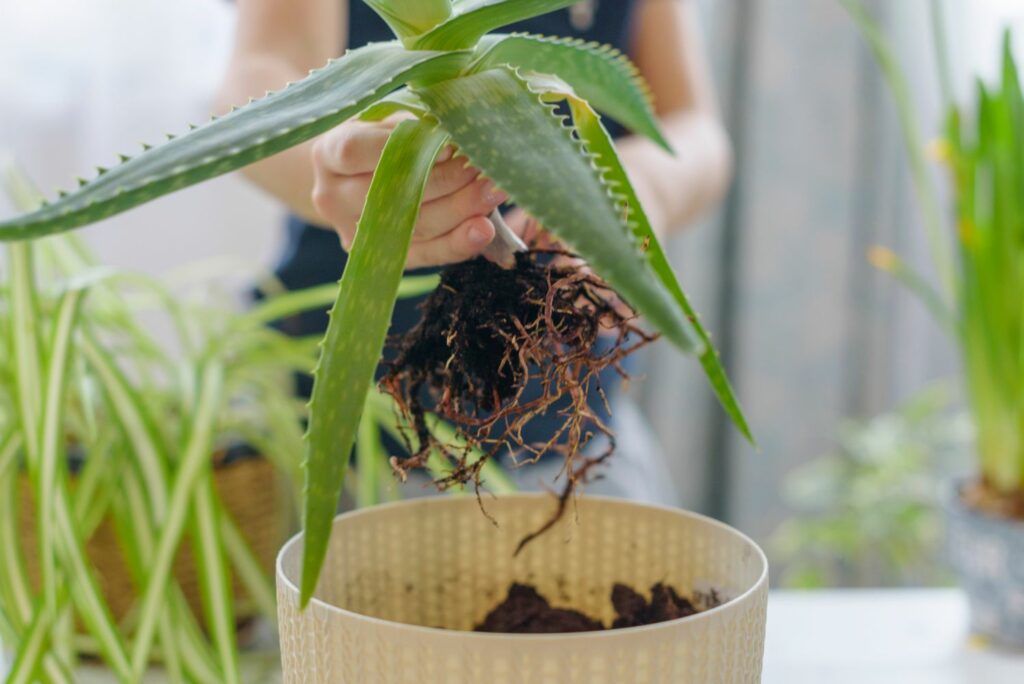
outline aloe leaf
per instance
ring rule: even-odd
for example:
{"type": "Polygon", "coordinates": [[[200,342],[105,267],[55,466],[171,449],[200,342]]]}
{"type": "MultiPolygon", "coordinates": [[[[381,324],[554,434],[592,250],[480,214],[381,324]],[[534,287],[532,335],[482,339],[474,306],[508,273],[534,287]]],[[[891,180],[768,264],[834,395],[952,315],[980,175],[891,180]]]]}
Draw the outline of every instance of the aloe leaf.
{"type": "Polygon", "coordinates": [[[658,330],[683,351],[703,352],[691,324],[640,250],[640,246],[626,223],[611,189],[580,142],[574,139],[572,130],[531,90],[523,79],[504,67],[417,89],[462,152],[517,203],[581,257],[658,330]]]}
{"type": "Polygon", "coordinates": [[[0,240],[19,240],[64,231],[103,219],[177,190],[246,166],[311,138],[339,124],[408,80],[433,80],[455,76],[468,59],[468,54],[405,50],[398,42],[373,44],[351,51],[304,79],[159,146],[147,150],[100,175],[65,196],[30,213],[0,223],[0,240]]]}
{"type": "Polygon", "coordinates": [[[482,36],[505,25],[522,21],[567,7],[573,4],[578,0],[467,0],[454,3],[455,15],[426,33],[413,40],[410,47],[419,50],[453,50],[472,48],[482,36]]]}
{"type": "Polygon", "coordinates": [[[316,371],[310,407],[310,423],[307,435],[305,529],[301,598],[304,606],[312,596],[326,553],[333,520],[366,397],[382,351],[429,172],[447,136],[426,123],[407,121],[398,124],[385,146],[381,159],[373,177],[350,255],[344,271],[316,371]]]}
{"type": "Polygon", "coordinates": [[[628,221],[636,238],[644,245],[647,259],[662,283],[671,293],[676,302],[693,326],[704,347],[699,359],[709,383],[731,420],[750,443],[755,444],[754,437],[709,334],[703,326],[684,292],[637,196],[627,173],[615,151],[614,142],[589,104],[575,97],[570,97],[569,102],[576,128],[609,186],[613,187],[621,206],[628,211],[628,221]]]}
{"type": "Polygon", "coordinates": [[[555,38],[525,34],[486,36],[477,49],[483,53],[474,63],[474,70],[480,71],[507,64],[524,70],[556,75],[569,84],[578,95],[595,109],[609,116],[633,131],[649,138],[667,151],[672,151],[658,126],[649,89],[633,63],[621,52],[609,46],[572,38],[555,38]]]}
{"type": "Polygon", "coordinates": [[[193,536],[196,564],[199,575],[200,590],[209,631],[217,653],[226,684],[238,684],[240,680],[239,665],[236,644],[232,588],[219,527],[211,463],[207,458],[204,475],[193,493],[192,500],[193,536]]]}
{"type": "Polygon", "coordinates": [[[155,551],[147,569],[147,578],[139,609],[139,622],[132,645],[131,660],[133,671],[140,678],[147,663],[157,621],[161,611],[174,557],[185,525],[191,496],[205,467],[209,467],[213,426],[220,404],[224,370],[217,364],[209,361],[201,370],[198,396],[186,446],[174,479],[167,515],[162,521],[159,539],[155,551]]]}

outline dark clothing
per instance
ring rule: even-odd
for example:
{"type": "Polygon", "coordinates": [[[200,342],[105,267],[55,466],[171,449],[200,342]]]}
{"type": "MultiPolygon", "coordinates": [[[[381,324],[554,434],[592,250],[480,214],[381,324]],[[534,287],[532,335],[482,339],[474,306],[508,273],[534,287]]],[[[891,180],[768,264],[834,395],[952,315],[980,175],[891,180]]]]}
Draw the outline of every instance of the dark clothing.
{"type": "MultiPolygon", "coordinates": [[[[347,259],[334,232],[310,225],[292,216],[287,223],[288,236],[286,249],[275,273],[288,290],[297,290],[336,281],[340,278],[347,259]]],[[[594,13],[591,27],[580,31],[574,27],[569,10],[563,10],[504,28],[501,32],[526,32],[550,36],[573,37],[609,44],[625,52],[633,0],[598,0],[593,3],[594,13]]],[[[354,49],[368,43],[391,40],[393,35],[385,23],[361,0],[349,0],[350,32],[348,45],[354,49]]],[[[324,332],[328,323],[326,310],[307,312],[281,324],[287,333],[298,335],[308,335],[324,332]]],[[[418,301],[407,299],[396,302],[390,334],[399,335],[409,330],[419,320],[418,301]]],[[[541,416],[531,421],[529,441],[546,441],[557,427],[554,421],[541,416]]],[[[601,398],[594,392],[590,402],[597,414],[607,421],[607,411],[601,398]]],[[[618,384],[616,374],[612,372],[601,378],[603,387],[607,393],[618,384]]],[[[306,396],[311,390],[311,381],[305,377],[300,383],[300,391],[306,396]]],[[[609,120],[608,126],[613,135],[622,131],[609,120]]],[[[534,392],[527,391],[525,400],[539,392],[536,387],[534,392]]],[[[431,272],[421,269],[418,273],[431,272]]]]}

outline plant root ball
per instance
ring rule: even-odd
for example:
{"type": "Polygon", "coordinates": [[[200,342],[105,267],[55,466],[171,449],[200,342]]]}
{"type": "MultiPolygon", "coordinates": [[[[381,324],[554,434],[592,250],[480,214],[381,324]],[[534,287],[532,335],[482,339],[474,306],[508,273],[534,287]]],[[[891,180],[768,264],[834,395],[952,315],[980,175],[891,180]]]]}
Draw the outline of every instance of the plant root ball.
{"type": "Polygon", "coordinates": [[[561,515],[577,483],[586,482],[592,468],[607,459],[615,445],[612,433],[587,402],[590,391],[602,393],[598,375],[610,366],[627,378],[620,362],[629,354],[656,338],[637,327],[634,313],[598,278],[569,254],[555,249],[518,254],[515,268],[504,269],[482,258],[453,265],[442,272],[440,286],[422,303],[423,320],[404,337],[390,341],[398,354],[386,367],[380,386],[396,400],[414,434],[406,434],[409,459],[392,459],[392,466],[403,479],[409,470],[424,467],[430,454],[438,453],[449,462],[446,475],[435,481],[440,489],[472,483],[479,491],[481,469],[486,461],[508,448],[518,466],[535,462],[549,452],[560,452],[565,461],[566,484],[562,491],[557,515],[543,528],[550,527],[561,515]],[[551,409],[558,418],[559,427],[546,443],[527,443],[522,430],[534,418],[551,409]],[[431,432],[429,410],[456,426],[458,443],[444,443],[431,432]],[[603,453],[584,456],[583,449],[598,433],[607,436],[609,447],[603,453]],[[542,389],[538,398],[523,399],[527,382],[535,382],[542,389]],[[607,336],[611,343],[598,346],[600,336],[607,336]]]}

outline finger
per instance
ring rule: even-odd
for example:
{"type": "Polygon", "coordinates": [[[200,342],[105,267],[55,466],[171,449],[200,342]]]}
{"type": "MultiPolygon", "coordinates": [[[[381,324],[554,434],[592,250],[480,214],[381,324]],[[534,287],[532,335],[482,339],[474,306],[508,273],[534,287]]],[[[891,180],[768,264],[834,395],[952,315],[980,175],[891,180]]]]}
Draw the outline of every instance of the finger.
{"type": "Polygon", "coordinates": [[[466,260],[478,256],[494,238],[495,230],[490,221],[482,216],[474,216],[458,225],[457,227],[445,234],[430,240],[413,244],[409,254],[408,268],[442,265],[466,260]]]}
{"type": "Polygon", "coordinates": [[[367,123],[363,122],[350,122],[337,128],[322,138],[313,146],[314,163],[327,172],[339,175],[353,175],[373,172],[378,164],[385,144],[392,130],[392,126],[384,122],[367,123]]]}
{"type": "Polygon", "coordinates": [[[432,171],[425,189],[423,201],[429,202],[454,193],[469,184],[479,176],[480,171],[472,166],[467,166],[464,158],[461,158],[438,162],[432,171]]]}
{"type": "Polygon", "coordinates": [[[486,216],[508,199],[507,195],[499,190],[489,181],[480,179],[451,194],[423,204],[414,239],[420,241],[432,240],[449,232],[453,227],[458,226],[474,216],[486,216]]]}

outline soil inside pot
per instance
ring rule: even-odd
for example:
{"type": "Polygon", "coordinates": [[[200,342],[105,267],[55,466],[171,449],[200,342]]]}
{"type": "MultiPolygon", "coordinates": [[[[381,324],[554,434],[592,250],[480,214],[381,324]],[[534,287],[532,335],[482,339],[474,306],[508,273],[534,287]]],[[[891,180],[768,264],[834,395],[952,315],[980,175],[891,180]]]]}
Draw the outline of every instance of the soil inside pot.
{"type": "Polygon", "coordinates": [[[1006,492],[999,491],[986,481],[982,479],[970,482],[964,485],[960,493],[962,502],[967,506],[990,516],[1020,521],[1024,521],[1024,491],[1006,492]]]}
{"type": "Polygon", "coordinates": [[[680,594],[670,585],[656,583],[651,587],[649,599],[628,585],[616,582],[611,591],[611,601],[617,615],[611,625],[606,626],[598,620],[576,610],[555,607],[531,585],[512,583],[504,601],[492,610],[475,630],[479,632],[536,634],[596,631],[648,625],[689,616],[721,604],[720,596],[713,590],[706,594],[695,595],[693,600],[680,594]]]}
{"type": "Polygon", "coordinates": [[[593,468],[609,457],[615,445],[612,433],[592,408],[588,398],[595,391],[603,398],[598,375],[610,366],[626,377],[620,363],[629,354],[655,338],[637,327],[635,316],[600,279],[559,250],[518,253],[515,268],[504,269],[481,257],[445,268],[438,288],[424,301],[422,322],[400,340],[391,340],[397,355],[388,365],[380,386],[396,400],[413,430],[407,440],[409,459],[392,458],[392,466],[403,479],[410,469],[422,468],[432,454],[441,453],[453,465],[450,473],[436,482],[441,489],[471,483],[480,488],[480,471],[486,461],[508,448],[521,466],[533,462],[550,452],[559,452],[565,461],[565,484],[555,520],[563,514],[566,501],[577,483],[586,482],[593,468]],[[560,426],[546,443],[531,443],[523,435],[526,424],[539,415],[556,415],[560,426]],[[457,427],[460,444],[442,443],[430,433],[428,411],[433,411],[457,427]],[[609,446],[600,454],[583,453],[583,449],[597,434],[607,436],[609,446]],[[538,398],[525,399],[522,393],[531,380],[544,390],[538,398]],[[599,335],[606,335],[613,344],[598,347],[599,335]]]}

